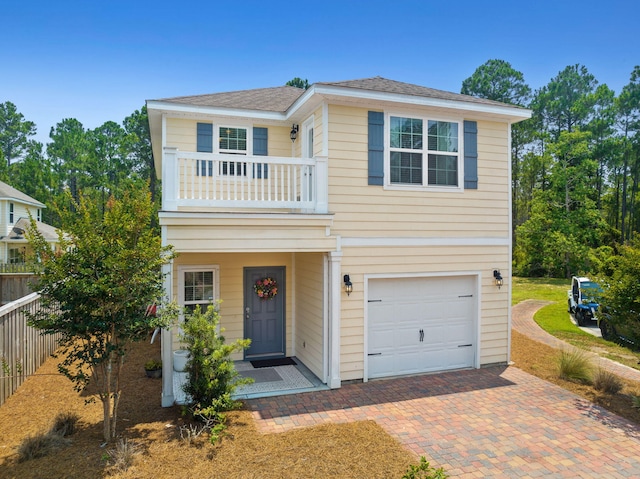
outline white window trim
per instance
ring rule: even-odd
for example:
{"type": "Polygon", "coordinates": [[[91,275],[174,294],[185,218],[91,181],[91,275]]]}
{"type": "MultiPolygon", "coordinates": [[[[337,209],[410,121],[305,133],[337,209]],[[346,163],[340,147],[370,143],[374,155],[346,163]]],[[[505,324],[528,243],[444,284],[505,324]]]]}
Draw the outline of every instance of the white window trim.
{"type": "Polygon", "coordinates": [[[245,156],[253,154],[253,125],[243,125],[219,124],[213,123],[213,129],[214,153],[223,154],[227,154],[242,155],[241,150],[227,150],[221,151],[220,146],[220,129],[225,128],[242,129],[246,130],[246,149],[244,154],[245,156]]]}
{"type": "MultiPolygon", "coordinates": [[[[315,150],[315,145],[309,145],[308,137],[310,130],[314,132],[315,136],[314,124],[315,125],[314,115],[312,115],[302,123],[302,128],[301,157],[306,158],[310,146],[313,146],[313,150],[315,150]]],[[[312,151],[311,158],[315,156],[314,151],[312,151]]]]}
{"type": "Polygon", "coordinates": [[[184,274],[187,272],[193,272],[212,271],[214,284],[213,293],[214,293],[213,304],[220,299],[220,282],[219,265],[178,265],[178,303],[181,309],[180,318],[179,317],[180,323],[184,321],[182,310],[185,305],[184,288],[185,284],[184,279],[184,274]]]}
{"type": "MultiPolygon", "coordinates": [[[[457,117],[437,116],[424,114],[426,113],[386,111],[384,123],[384,184],[383,189],[387,190],[406,191],[464,192],[464,119],[457,117]],[[390,166],[391,149],[390,146],[390,117],[397,117],[419,119],[423,121],[423,144],[427,146],[427,129],[428,121],[437,121],[458,123],[458,177],[457,186],[432,185],[425,184],[419,185],[391,183],[390,166]]],[[[421,150],[423,157],[423,178],[426,178],[428,173],[428,149],[421,150]]]]}

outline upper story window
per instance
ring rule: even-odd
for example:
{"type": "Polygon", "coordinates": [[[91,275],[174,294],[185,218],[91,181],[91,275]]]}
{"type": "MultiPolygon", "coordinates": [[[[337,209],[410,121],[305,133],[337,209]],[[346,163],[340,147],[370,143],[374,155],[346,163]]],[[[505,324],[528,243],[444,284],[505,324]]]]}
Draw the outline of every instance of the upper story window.
{"type": "MultiPolygon", "coordinates": [[[[212,124],[208,123],[197,123],[197,152],[246,155],[248,147],[247,134],[247,128],[229,127],[221,126],[216,129],[218,149],[214,151],[214,129],[212,124]]],[[[242,162],[231,162],[225,161],[220,163],[219,168],[219,174],[224,175],[233,175],[246,176],[246,163],[242,162]]],[[[213,176],[213,161],[197,160],[197,174],[200,176],[213,176]]]]}
{"type": "Polygon", "coordinates": [[[12,224],[14,223],[14,203],[10,202],[9,205],[9,223],[12,224]]]}
{"type": "Polygon", "coordinates": [[[41,209],[37,209],[37,218],[36,218],[39,223],[41,220],[41,209]]]}
{"type": "Polygon", "coordinates": [[[247,147],[247,131],[245,128],[241,128],[219,127],[219,153],[244,154],[246,155],[247,147]]]}
{"type": "Polygon", "coordinates": [[[459,124],[455,122],[431,120],[422,118],[415,118],[390,116],[389,124],[389,180],[391,185],[441,186],[450,187],[459,187],[459,124]]]}

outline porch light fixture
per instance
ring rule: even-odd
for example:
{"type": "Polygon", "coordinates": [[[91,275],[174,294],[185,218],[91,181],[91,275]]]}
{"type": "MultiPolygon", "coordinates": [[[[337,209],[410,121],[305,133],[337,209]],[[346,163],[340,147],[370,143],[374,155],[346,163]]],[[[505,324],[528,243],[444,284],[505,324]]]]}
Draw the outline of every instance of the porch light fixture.
{"type": "Polygon", "coordinates": [[[345,287],[345,291],[347,294],[349,296],[353,290],[353,286],[351,280],[350,282],[350,277],[347,273],[343,278],[345,287]]]}
{"type": "Polygon", "coordinates": [[[299,129],[298,125],[294,124],[293,123],[290,133],[290,138],[292,142],[295,142],[297,137],[298,129],[299,129]]]}
{"type": "Polygon", "coordinates": [[[493,271],[493,274],[495,281],[496,286],[500,289],[503,284],[503,279],[502,277],[499,269],[497,269],[493,271]]]}

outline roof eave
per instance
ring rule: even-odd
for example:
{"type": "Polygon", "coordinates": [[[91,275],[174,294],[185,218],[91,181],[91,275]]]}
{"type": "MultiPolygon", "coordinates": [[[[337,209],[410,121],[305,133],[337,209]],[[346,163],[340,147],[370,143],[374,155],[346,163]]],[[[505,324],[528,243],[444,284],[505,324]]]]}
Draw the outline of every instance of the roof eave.
{"type": "Polygon", "coordinates": [[[287,119],[287,114],[283,112],[261,110],[241,109],[184,104],[154,100],[147,100],[147,110],[155,110],[161,113],[187,114],[209,116],[227,116],[244,117],[256,119],[276,121],[282,121],[287,119]]]}
{"type": "Polygon", "coordinates": [[[399,103],[438,108],[461,110],[496,117],[501,117],[514,123],[525,120],[531,117],[531,110],[515,106],[503,105],[490,105],[461,100],[450,100],[403,94],[383,92],[345,87],[322,85],[314,85],[295,102],[288,112],[290,116],[308,100],[314,94],[325,96],[341,97],[371,101],[399,103]]]}

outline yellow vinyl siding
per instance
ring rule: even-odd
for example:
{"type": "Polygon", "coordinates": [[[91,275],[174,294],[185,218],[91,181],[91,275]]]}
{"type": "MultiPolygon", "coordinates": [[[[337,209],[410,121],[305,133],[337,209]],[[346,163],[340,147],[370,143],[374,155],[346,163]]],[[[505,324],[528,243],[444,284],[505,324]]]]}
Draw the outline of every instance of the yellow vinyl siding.
{"type": "MultiPolygon", "coordinates": [[[[368,110],[361,108],[330,105],[329,142],[329,210],[335,214],[333,233],[346,237],[378,236],[391,237],[417,236],[426,237],[506,237],[509,233],[508,129],[506,124],[482,121],[478,122],[478,168],[479,190],[450,191],[400,190],[368,185],[368,110]]],[[[459,155],[460,168],[464,163],[462,151],[459,155]]]]}
{"type": "Polygon", "coordinates": [[[166,128],[167,134],[165,146],[174,147],[182,151],[190,151],[195,152],[197,148],[196,146],[197,138],[197,125],[198,121],[192,120],[173,118],[166,118],[166,128]]]}
{"type": "MultiPolygon", "coordinates": [[[[166,146],[176,148],[180,151],[196,152],[197,148],[197,123],[210,123],[214,125],[214,129],[218,125],[235,122],[218,118],[213,118],[205,120],[197,120],[177,118],[167,118],[166,123],[167,136],[166,139],[166,146]]],[[[290,127],[284,127],[269,125],[256,124],[252,126],[268,128],[268,156],[291,157],[291,141],[289,135],[290,131],[290,127]]],[[[246,127],[248,137],[252,137],[252,129],[251,125],[243,126],[240,127],[246,127]]],[[[247,154],[252,155],[253,151],[248,151],[247,154]]]]}
{"type": "Polygon", "coordinates": [[[296,290],[295,313],[295,354],[318,378],[323,378],[323,320],[324,310],[323,306],[324,296],[324,254],[295,254],[295,286],[296,290]]]}
{"type": "Polygon", "coordinates": [[[389,275],[404,274],[477,273],[481,274],[480,296],[481,300],[479,313],[480,329],[480,365],[508,361],[508,288],[506,284],[499,290],[495,285],[491,274],[495,267],[507,272],[510,263],[509,248],[505,246],[430,246],[426,247],[345,247],[342,265],[342,270],[349,273],[353,284],[353,293],[349,296],[343,295],[341,316],[341,380],[349,380],[362,378],[364,373],[364,338],[366,334],[362,307],[365,302],[364,280],[365,275],[389,275]]]}
{"type": "Polygon", "coordinates": [[[290,157],[292,149],[291,145],[292,143],[290,139],[290,127],[280,127],[269,125],[254,124],[255,127],[263,127],[268,129],[268,156],[285,157],[290,157]]]}

